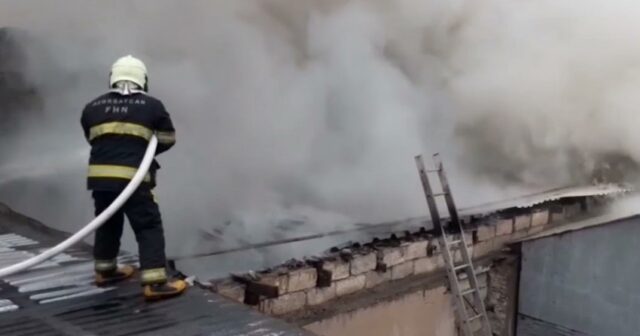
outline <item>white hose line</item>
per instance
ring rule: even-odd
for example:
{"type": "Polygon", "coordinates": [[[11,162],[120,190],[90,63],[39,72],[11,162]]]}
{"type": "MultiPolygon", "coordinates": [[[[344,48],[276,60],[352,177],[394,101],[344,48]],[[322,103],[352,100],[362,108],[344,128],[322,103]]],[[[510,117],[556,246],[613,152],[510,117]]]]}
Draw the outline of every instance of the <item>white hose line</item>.
{"type": "Polygon", "coordinates": [[[0,278],[25,270],[41,263],[61,253],[73,245],[79,242],[95,231],[115,213],[120,208],[124,205],[124,204],[136,190],[142,182],[149,169],[154,158],[157,146],[157,139],[154,134],[150,140],[142,161],[135,175],[118,197],[99,215],[79,231],[62,242],[38,255],[13,265],[0,269],[0,278]]]}

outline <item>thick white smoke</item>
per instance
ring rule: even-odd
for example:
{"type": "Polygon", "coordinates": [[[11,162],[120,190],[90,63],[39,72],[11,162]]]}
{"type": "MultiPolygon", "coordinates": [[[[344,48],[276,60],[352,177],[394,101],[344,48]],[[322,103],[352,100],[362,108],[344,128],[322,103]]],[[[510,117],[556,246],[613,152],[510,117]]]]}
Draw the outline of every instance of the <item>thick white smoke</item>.
{"type": "Polygon", "coordinates": [[[121,2],[67,1],[62,5],[45,1],[0,1],[0,24],[24,28],[42,41],[38,52],[30,52],[27,73],[45,97],[44,112],[2,144],[0,175],[37,158],[52,171],[11,175],[14,180],[0,186],[0,198],[67,230],[88,220],[92,209],[88,193],[82,188],[86,149],[79,126],[79,114],[84,103],[105,90],[108,68],[115,58],[131,52],[148,62],[151,93],[163,100],[173,116],[178,132],[177,148],[161,156],[159,196],[172,252],[192,249],[199,228],[211,233],[217,227],[226,241],[253,240],[273,236],[275,223],[284,218],[305,221],[305,226],[290,225],[286,230],[323,231],[349,223],[397,219],[426,213],[412,155],[441,151],[449,165],[456,198],[462,205],[505,196],[519,188],[540,188],[584,180],[602,155],[613,154],[640,161],[636,111],[640,98],[636,93],[640,79],[640,30],[637,23],[640,5],[630,1],[394,0],[355,0],[131,1],[121,2]]]}

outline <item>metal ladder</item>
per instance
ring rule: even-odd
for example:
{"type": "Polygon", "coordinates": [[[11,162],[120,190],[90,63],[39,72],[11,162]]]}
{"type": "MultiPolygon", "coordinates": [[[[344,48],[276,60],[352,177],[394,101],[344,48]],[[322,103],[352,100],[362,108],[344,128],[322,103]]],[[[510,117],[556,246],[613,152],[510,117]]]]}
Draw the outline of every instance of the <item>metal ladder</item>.
{"type": "Polygon", "coordinates": [[[454,298],[454,305],[458,319],[459,328],[463,336],[492,336],[490,325],[483,301],[481,297],[476,275],[457,211],[439,154],[433,156],[436,169],[427,171],[421,155],[415,157],[416,162],[432,220],[434,228],[441,233],[438,239],[441,252],[444,259],[450,285],[454,298]],[[450,234],[443,226],[436,201],[437,197],[444,197],[450,217],[449,229],[460,234],[458,235],[450,234]],[[442,189],[442,193],[433,193],[429,178],[428,173],[437,173],[442,189]],[[452,251],[460,249],[461,260],[457,264],[452,251]],[[466,280],[459,277],[464,274],[469,284],[469,288],[462,288],[461,284],[466,280]]]}

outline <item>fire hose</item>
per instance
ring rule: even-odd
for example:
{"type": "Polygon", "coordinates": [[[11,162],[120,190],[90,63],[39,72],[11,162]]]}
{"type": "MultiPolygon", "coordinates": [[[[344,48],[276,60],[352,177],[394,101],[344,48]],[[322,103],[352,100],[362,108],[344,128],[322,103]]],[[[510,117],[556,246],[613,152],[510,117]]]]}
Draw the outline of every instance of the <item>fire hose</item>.
{"type": "Polygon", "coordinates": [[[142,161],[137,171],[131,180],[125,188],[119,195],[106,209],[80,230],[68,238],[57,245],[48,249],[40,254],[10,266],[0,269],[0,278],[26,270],[56,256],[87,237],[107,221],[115,212],[119,210],[137,189],[142,182],[149,169],[154,158],[157,146],[157,139],[154,134],[150,140],[142,161]]]}

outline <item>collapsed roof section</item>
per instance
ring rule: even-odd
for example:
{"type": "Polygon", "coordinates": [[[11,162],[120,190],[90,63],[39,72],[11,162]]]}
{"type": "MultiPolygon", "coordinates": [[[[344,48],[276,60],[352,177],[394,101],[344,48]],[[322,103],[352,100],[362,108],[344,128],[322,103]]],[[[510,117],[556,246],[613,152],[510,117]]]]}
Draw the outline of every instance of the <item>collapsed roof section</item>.
{"type": "MultiPolygon", "coordinates": [[[[425,218],[399,223],[394,223],[365,241],[334,248],[324,255],[301,259],[293,259],[286,263],[262,271],[235,274],[228,278],[212,280],[211,287],[220,294],[234,300],[256,306],[265,313],[278,316],[289,316],[308,309],[330,309],[330,302],[388,282],[403,279],[411,276],[442,272],[444,266],[437,241],[437,232],[431,230],[425,218]]],[[[593,216],[606,210],[609,203],[614,199],[630,192],[629,188],[611,185],[595,186],[558,189],[509,201],[468,209],[462,217],[465,239],[469,243],[474,259],[483,258],[501,250],[507,244],[543,231],[559,227],[582,217],[593,216]]]]}

